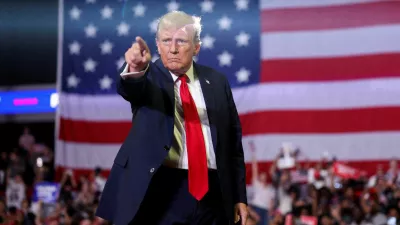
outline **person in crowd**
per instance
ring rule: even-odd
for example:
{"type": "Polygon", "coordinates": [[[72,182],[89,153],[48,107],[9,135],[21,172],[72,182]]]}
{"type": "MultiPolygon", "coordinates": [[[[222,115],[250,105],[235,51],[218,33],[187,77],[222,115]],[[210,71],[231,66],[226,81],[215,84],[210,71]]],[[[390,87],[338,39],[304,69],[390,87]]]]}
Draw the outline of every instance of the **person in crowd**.
{"type": "Polygon", "coordinates": [[[8,162],[8,157],[7,152],[3,151],[5,152],[0,152],[0,195],[1,197],[4,193],[6,189],[7,176],[8,162]]]}
{"type": "Polygon", "coordinates": [[[31,134],[30,129],[30,128],[26,126],[23,130],[23,134],[20,136],[19,141],[19,147],[20,147],[26,151],[30,151],[32,147],[35,143],[36,142],[35,137],[31,134]]]}
{"type": "Polygon", "coordinates": [[[400,184],[400,170],[398,166],[398,161],[397,159],[393,159],[390,161],[389,168],[386,174],[386,178],[390,185],[391,184],[396,184],[396,185],[400,184]]]}
{"type": "Polygon", "coordinates": [[[2,224],[6,221],[7,215],[7,209],[6,204],[4,200],[0,199],[0,224],[2,224]]]}
{"type": "Polygon", "coordinates": [[[252,174],[253,196],[250,202],[251,207],[259,217],[258,223],[261,225],[269,225],[269,215],[274,207],[275,199],[275,189],[272,185],[268,183],[267,176],[267,172],[260,172],[258,166],[256,155],[256,149],[252,146],[252,174]]]}
{"type": "Polygon", "coordinates": [[[369,188],[374,187],[377,183],[378,179],[383,179],[385,175],[384,168],[383,170],[383,166],[382,164],[378,164],[376,169],[376,173],[369,178],[368,182],[368,186],[369,188]]]}
{"type": "Polygon", "coordinates": [[[22,208],[22,204],[24,200],[26,197],[26,187],[21,174],[16,174],[8,180],[6,191],[6,197],[7,207],[9,208],[14,207],[18,210],[22,208]]]}
{"type": "Polygon", "coordinates": [[[84,206],[88,206],[93,203],[93,202],[95,198],[95,193],[94,193],[89,181],[85,181],[81,184],[81,188],[80,191],[75,200],[76,204],[84,206]]]}
{"type": "Polygon", "coordinates": [[[99,198],[104,189],[104,187],[106,183],[107,179],[102,174],[102,170],[100,167],[96,167],[93,173],[93,179],[92,177],[93,183],[92,181],[93,186],[94,187],[92,187],[95,192],[95,195],[99,198]]]}

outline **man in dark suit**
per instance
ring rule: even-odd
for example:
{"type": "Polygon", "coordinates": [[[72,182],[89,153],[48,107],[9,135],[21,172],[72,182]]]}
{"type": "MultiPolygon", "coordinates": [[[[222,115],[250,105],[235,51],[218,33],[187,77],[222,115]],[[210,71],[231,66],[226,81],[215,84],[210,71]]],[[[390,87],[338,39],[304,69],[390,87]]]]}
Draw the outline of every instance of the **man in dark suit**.
{"type": "Polygon", "coordinates": [[[241,125],[228,81],[224,75],[212,69],[193,62],[193,56],[197,55],[201,47],[200,36],[201,28],[200,19],[182,12],[171,12],[160,18],[156,39],[160,59],[152,63],[148,46],[139,36],[125,55],[125,64],[118,83],[118,93],[130,103],[133,115],[133,124],[129,134],[116,157],[102,195],[96,215],[112,222],[117,225],[166,225],[185,224],[214,225],[245,224],[248,216],[245,177],[245,167],[242,144],[241,125]]]}

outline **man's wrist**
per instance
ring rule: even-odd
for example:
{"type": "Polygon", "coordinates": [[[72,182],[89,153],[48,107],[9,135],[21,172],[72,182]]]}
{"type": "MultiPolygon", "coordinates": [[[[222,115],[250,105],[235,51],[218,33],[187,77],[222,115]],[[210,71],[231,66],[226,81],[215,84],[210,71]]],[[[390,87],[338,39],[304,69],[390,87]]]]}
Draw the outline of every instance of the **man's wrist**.
{"type": "Polygon", "coordinates": [[[135,68],[133,68],[130,66],[128,66],[128,71],[126,72],[131,73],[137,73],[142,72],[146,70],[148,66],[148,64],[146,64],[146,65],[139,69],[135,68]]]}
{"type": "Polygon", "coordinates": [[[131,78],[138,78],[144,75],[148,69],[149,68],[149,64],[147,64],[147,65],[143,70],[136,72],[128,72],[130,68],[129,64],[128,66],[127,64],[126,66],[122,73],[120,74],[123,79],[130,77],[131,78]]]}

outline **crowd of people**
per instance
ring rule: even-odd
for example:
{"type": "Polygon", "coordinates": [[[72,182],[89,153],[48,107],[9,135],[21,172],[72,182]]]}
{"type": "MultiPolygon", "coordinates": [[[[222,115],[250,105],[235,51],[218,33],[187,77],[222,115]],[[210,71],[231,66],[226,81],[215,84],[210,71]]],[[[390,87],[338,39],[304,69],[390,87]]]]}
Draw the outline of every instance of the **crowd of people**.
{"type": "Polygon", "coordinates": [[[84,176],[76,177],[72,170],[65,170],[59,182],[55,182],[54,158],[54,154],[52,149],[44,144],[36,142],[35,138],[30,132],[29,128],[25,128],[15,148],[10,151],[2,151],[0,159],[0,225],[15,225],[19,224],[28,225],[44,225],[73,224],[92,225],[109,224],[94,215],[101,192],[105,184],[106,178],[102,176],[100,168],[94,168],[93,173],[89,176],[84,176]],[[44,182],[55,183],[59,188],[58,195],[54,201],[42,201],[35,198],[35,187],[44,182]]]}
{"type": "Polygon", "coordinates": [[[334,171],[335,159],[329,160],[323,159],[312,166],[308,163],[295,162],[294,168],[280,168],[278,161],[282,156],[281,152],[267,173],[259,171],[257,160],[253,153],[252,170],[252,179],[253,189],[250,201],[251,217],[252,224],[270,225],[297,224],[344,225],[388,225],[400,224],[400,173],[397,160],[393,159],[388,165],[378,165],[375,174],[368,175],[362,172],[358,177],[345,178],[334,171]]]}
{"type": "MultiPolygon", "coordinates": [[[[362,175],[356,179],[344,179],[333,172],[333,161],[322,161],[312,166],[295,161],[295,168],[282,168],[278,162],[281,155],[271,165],[268,172],[260,171],[255,153],[253,154],[252,169],[252,189],[249,199],[250,216],[248,224],[273,225],[302,224],[341,225],[347,224],[356,225],[365,225],[400,224],[400,172],[396,160],[392,160],[386,169],[385,165],[378,165],[376,173],[371,176],[362,175]]],[[[100,168],[95,168],[90,176],[75,176],[72,170],[65,170],[59,183],[60,190],[55,202],[48,202],[38,201],[33,197],[35,185],[41,182],[54,182],[54,159],[52,149],[43,144],[36,143],[35,138],[30,132],[29,128],[25,128],[14,150],[1,152],[0,159],[0,225],[11,225],[22,224],[26,225],[59,224],[99,225],[108,223],[94,215],[100,197],[107,178],[102,176],[100,168]]]]}

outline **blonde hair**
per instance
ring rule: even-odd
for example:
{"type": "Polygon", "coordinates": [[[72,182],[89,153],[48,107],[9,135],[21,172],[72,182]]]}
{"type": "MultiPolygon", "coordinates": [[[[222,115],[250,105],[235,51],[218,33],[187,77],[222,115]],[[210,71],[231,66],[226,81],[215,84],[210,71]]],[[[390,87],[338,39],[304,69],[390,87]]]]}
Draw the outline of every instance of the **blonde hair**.
{"type": "Polygon", "coordinates": [[[201,44],[201,40],[200,36],[202,28],[201,22],[201,18],[199,17],[190,15],[182,11],[172,11],[168,13],[159,18],[158,23],[156,37],[157,39],[160,30],[171,28],[176,28],[178,29],[184,27],[188,27],[189,25],[193,28],[194,34],[194,43],[199,44],[201,44]]]}

